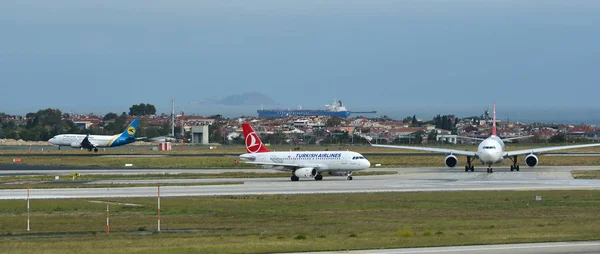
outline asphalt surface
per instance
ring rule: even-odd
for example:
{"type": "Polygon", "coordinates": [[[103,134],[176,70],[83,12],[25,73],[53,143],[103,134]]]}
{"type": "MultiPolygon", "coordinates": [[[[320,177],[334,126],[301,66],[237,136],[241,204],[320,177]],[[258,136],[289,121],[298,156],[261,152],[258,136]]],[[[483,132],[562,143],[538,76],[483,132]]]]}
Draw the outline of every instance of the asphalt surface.
{"type": "MultiPolygon", "coordinates": [[[[271,169],[249,168],[244,169],[236,168],[212,169],[188,169],[166,168],[113,168],[91,167],[56,166],[36,165],[9,164],[0,165],[0,176],[17,175],[67,175],[74,172],[84,174],[101,174],[105,175],[130,174],[157,174],[200,173],[246,172],[263,173],[273,173],[280,172],[271,169]]],[[[465,173],[463,169],[459,168],[452,169],[446,168],[416,168],[371,168],[365,171],[395,171],[399,173],[465,173]]],[[[600,170],[600,166],[541,166],[533,168],[522,167],[520,172],[570,172],[573,170],[600,170]]],[[[493,172],[511,172],[508,167],[495,167],[493,172]]],[[[475,173],[485,172],[485,166],[475,167],[475,173]]]]}
{"type": "MultiPolygon", "coordinates": [[[[288,177],[264,178],[178,179],[158,180],[122,180],[92,181],[88,183],[154,183],[158,184],[177,183],[240,181],[245,183],[238,185],[171,186],[161,186],[161,197],[192,196],[252,195],[336,193],[374,193],[378,192],[461,191],[512,190],[600,190],[600,180],[576,180],[571,177],[570,168],[541,168],[531,172],[507,172],[497,171],[491,174],[480,172],[450,172],[439,169],[383,169],[387,170],[395,170],[399,173],[392,175],[366,176],[355,176],[353,181],[349,181],[344,177],[326,175],[322,181],[316,181],[312,179],[303,179],[297,182],[291,182],[288,177]]],[[[76,198],[129,197],[155,197],[157,187],[123,187],[121,188],[79,188],[51,189],[31,189],[31,199],[76,198]]],[[[0,199],[25,199],[25,191],[20,189],[0,190],[0,199]]],[[[226,170],[213,170],[217,172],[226,170]]]]}
{"type": "Polygon", "coordinates": [[[449,253],[472,254],[504,254],[508,253],[515,254],[562,254],[566,253],[577,254],[596,254],[600,253],[600,241],[590,241],[588,242],[563,242],[541,243],[514,244],[492,245],[459,246],[453,247],[414,248],[392,249],[363,250],[353,251],[319,252],[303,253],[306,254],[336,254],[340,253],[383,254],[442,254],[449,253]]]}

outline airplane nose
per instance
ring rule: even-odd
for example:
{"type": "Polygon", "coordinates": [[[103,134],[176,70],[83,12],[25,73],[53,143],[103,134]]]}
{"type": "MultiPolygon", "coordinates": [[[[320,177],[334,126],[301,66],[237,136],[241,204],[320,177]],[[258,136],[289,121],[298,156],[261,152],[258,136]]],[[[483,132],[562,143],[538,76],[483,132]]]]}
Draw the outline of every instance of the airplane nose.
{"type": "Polygon", "coordinates": [[[369,161],[365,159],[364,159],[363,163],[362,163],[364,167],[365,168],[369,168],[371,165],[370,161],[369,161]]]}

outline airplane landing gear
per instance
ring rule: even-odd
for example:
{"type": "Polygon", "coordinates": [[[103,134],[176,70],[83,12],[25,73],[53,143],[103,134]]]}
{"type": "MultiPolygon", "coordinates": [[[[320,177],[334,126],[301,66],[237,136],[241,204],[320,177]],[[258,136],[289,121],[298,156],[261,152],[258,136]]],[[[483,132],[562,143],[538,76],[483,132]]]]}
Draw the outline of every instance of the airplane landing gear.
{"type": "Polygon", "coordinates": [[[492,164],[488,164],[487,173],[493,173],[493,171],[492,164]]]}
{"type": "Polygon", "coordinates": [[[299,181],[299,177],[298,177],[294,175],[291,176],[291,181],[299,181]]]}
{"type": "Polygon", "coordinates": [[[347,175],[347,180],[353,180],[352,176],[352,172],[349,172],[347,175]]]}
{"type": "Polygon", "coordinates": [[[519,171],[519,165],[517,163],[517,157],[516,155],[512,157],[509,157],[510,159],[513,163],[513,166],[512,164],[510,168],[512,172],[513,171],[515,171],[513,170],[519,171]]]}
{"type": "Polygon", "coordinates": [[[323,176],[321,174],[317,174],[314,178],[315,180],[319,181],[323,179],[323,176]]]}
{"type": "Polygon", "coordinates": [[[98,149],[96,148],[94,148],[94,152],[98,153],[96,152],[98,152],[98,149]]]}
{"type": "Polygon", "coordinates": [[[471,157],[469,156],[467,156],[467,165],[465,167],[465,172],[471,171],[472,172],[474,171],[474,167],[471,162],[472,162],[471,159],[471,157]]]}

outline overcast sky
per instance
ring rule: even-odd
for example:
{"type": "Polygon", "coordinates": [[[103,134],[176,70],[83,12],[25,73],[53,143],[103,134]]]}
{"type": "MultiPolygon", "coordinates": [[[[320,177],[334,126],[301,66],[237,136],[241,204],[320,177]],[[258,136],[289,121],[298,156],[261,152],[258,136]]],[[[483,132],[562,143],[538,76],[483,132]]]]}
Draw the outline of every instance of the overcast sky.
{"type": "Polygon", "coordinates": [[[37,1],[0,1],[0,112],[23,113],[49,107],[66,111],[91,112],[126,111],[133,103],[152,103],[162,112],[170,111],[170,98],[174,96],[180,106],[201,115],[206,113],[192,103],[196,101],[253,91],[264,93],[286,106],[305,105],[323,105],[335,98],[343,100],[351,110],[365,108],[403,110],[416,113],[420,110],[441,111],[459,109],[473,109],[478,113],[495,101],[507,108],[525,111],[541,107],[597,109],[600,84],[600,1],[454,0],[389,1],[324,0],[154,1],[91,1],[69,0],[37,1]]]}

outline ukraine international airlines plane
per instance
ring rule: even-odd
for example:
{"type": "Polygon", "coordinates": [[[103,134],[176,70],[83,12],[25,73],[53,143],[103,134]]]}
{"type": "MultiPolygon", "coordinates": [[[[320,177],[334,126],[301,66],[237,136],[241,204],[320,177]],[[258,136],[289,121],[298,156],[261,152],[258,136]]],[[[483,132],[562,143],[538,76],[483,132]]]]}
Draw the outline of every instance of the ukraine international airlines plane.
{"type": "Polygon", "coordinates": [[[65,134],[57,135],[50,139],[49,142],[60,147],[61,146],[69,146],[73,148],[84,148],[89,150],[87,151],[93,151],[98,152],[98,147],[113,147],[128,144],[136,141],[135,135],[137,131],[139,120],[135,118],[128,127],[120,134],[109,136],[111,135],[97,135],[65,134]]]}
{"type": "Polygon", "coordinates": [[[452,149],[421,147],[386,145],[380,145],[372,144],[372,146],[377,147],[394,148],[436,152],[448,154],[445,160],[446,166],[452,168],[456,167],[458,163],[457,155],[467,156],[467,164],[465,167],[465,172],[474,171],[474,167],[472,164],[472,160],[477,158],[484,164],[488,166],[487,170],[488,174],[493,172],[492,165],[503,162],[505,158],[509,158],[512,162],[511,171],[515,170],[519,171],[519,166],[516,159],[520,155],[525,155],[525,164],[530,167],[535,167],[539,161],[535,154],[545,152],[558,150],[582,148],[589,147],[600,146],[600,143],[596,144],[591,144],[564,146],[549,147],[512,151],[504,151],[505,146],[504,142],[511,139],[502,139],[496,136],[496,105],[494,104],[492,135],[480,143],[476,152],[456,150],[452,149]]]}
{"type": "Polygon", "coordinates": [[[250,164],[262,165],[266,168],[270,168],[276,170],[292,172],[291,181],[298,181],[300,177],[305,178],[313,178],[316,180],[322,180],[322,174],[326,173],[337,176],[347,176],[347,180],[352,180],[352,172],[362,170],[370,167],[370,162],[359,153],[348,151],[325,151],[303,152],[270,152],[265,146],[249,124],[245,123],[242,126],[244,134],[246,147],[248,153],[240,155],[240,159],[250,164]]]}

